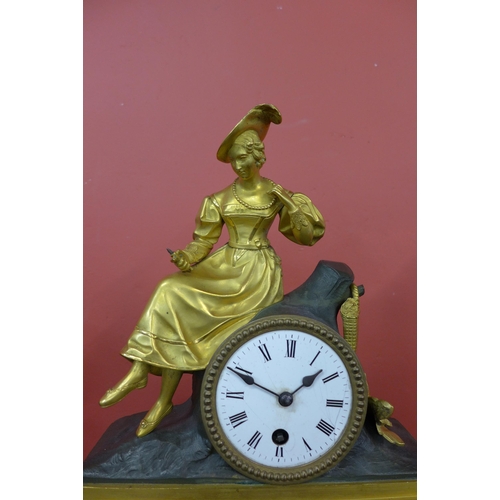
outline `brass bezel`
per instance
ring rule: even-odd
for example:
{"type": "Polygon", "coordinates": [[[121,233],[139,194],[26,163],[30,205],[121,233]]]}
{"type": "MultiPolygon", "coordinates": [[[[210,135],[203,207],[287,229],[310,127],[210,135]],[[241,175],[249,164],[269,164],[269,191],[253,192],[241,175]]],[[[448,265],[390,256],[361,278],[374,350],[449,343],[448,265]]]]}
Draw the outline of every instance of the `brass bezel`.
{"type": "Polygon", "coordinates": [[[320,322],[309,318],[293,315],[278,315],[253,321],[227,338],[216,351],[206,369],[202,384],[201,405],[202,420],[208,436],[213,446],[225,461],[238,472],[252,479],[269,484],[295,484],[307,481],[323,474],[328,470],[339,463],[350,450],[361,432],[367,411],[368,389],[365,374],[354,351],[336,331],[320,322]],[[314,336],[327,343],[341,358],[348,372],[353,392],[352,409],[345,429],[332,449],[321,457],[307,464],[288,468],[281,468],[265,466],[251,460],[235,449],[226,437],[217,415],[215,404],[216,391],[221,372],[232,352],[243,344],[261,334],[283,329],[295,329],[314,336]]]}

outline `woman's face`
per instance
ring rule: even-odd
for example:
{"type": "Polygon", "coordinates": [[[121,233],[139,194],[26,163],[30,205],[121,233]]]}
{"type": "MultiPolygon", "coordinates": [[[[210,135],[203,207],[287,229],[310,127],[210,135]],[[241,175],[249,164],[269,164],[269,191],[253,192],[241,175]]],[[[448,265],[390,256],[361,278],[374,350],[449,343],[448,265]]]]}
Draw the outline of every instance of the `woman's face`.
{"type": "Polygon", "coordinates": [[[252,154],[247,152],[244,146],[234,144],[229,152],[229,157],[231,161],[231,166],[240,179],[245,180],[253,179],[252,178],[259,174],[259,168],[252,154]]]}

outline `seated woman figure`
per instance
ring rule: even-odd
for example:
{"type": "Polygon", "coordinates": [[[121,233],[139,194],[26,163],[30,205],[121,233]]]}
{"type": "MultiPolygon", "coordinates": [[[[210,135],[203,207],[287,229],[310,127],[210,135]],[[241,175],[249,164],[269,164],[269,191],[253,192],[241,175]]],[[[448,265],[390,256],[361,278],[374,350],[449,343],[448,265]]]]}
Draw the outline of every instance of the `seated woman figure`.
{"type": "Polygon", "coordinates": [[[224,163],[230,163],[237,177],[230,186],[204,199],[197,217],[193,240],[187,247],[172,254],[172,261],[182,270],[169,276],[159,283],[121,354],[133,362],[126,376],[104,395],[100,401],[101,407],[108,407],[118,402],[133,390],[146,387],[149,373],[162,376],[160,396],[138,427],[136,434],[140,437],[150,433],[172,409],[172,398],[183,373],[204,369],[216,349],[228,336],[247,323],[262,309],[283,299],[281,261],[270,245],[267,234],[275,218],[279,215],[279,229],[289,240],[302,245],[313,245],[324,235],[324,222],[320,213],[305,195],[288,191],[261,175],[260,171],[266,160],[263,141],[271,123],[281,124],[281,115],[273,105],[264,104],[255,107],[239,122],[222,143],[216,157],[224,163]],[[228,227],[229,239],[227,244],[210,255],[213,245],[218,241],[224,224],[228,227]]]}

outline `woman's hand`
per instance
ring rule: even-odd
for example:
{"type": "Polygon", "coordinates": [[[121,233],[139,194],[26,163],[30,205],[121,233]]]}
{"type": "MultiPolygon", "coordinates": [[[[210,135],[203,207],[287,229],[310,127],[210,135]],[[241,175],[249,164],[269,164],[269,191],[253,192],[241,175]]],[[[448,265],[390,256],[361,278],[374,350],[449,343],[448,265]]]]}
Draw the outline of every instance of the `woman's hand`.
{"type": "Polygon", "coordinates": [[[291,214],[299,209],[298,208],[291,197],[281,185],[275,184],[271,191],[269,191],[270,194],[274,194],[283,204],[289,211],[291,214]]]}
{"type": "Polygon", "coordinates": [[[177,250],[171,254],[171,262],[173,262],[181,271],[186,272],[190,272],[191,270],[191,266],[188,258],[186,254],[181,250],[177,250]]]}
{"type": "Polygon", "coordinates": [[[311,245],[313,241],[313,227],[306,216],[283,187],[279,185],[275,185],[269,193],[274,194],[283,204],[287,208],[290,219],[290,224],[296,241],[304,245],[311,245]]]}

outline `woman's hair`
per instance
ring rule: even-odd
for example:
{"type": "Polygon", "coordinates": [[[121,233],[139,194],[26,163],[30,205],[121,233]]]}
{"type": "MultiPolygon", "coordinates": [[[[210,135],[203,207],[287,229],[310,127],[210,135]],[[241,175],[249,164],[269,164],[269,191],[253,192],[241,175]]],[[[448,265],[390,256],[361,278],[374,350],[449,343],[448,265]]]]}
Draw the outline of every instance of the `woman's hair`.
{"type": "Polygon", "coordinates": [[[262,167],[266,160],[264,143],[260,139],[257,133],[253,130],[248,130],[239,135],[233,143],[245,147],[247,153],[252,154],[252,155],[256,162],[256,164],[259,168],[262,167]]]}

